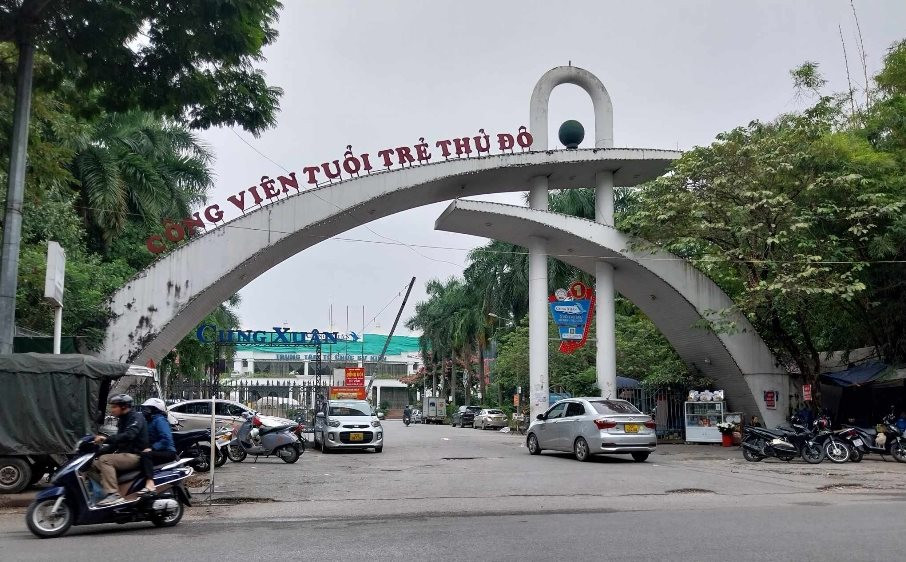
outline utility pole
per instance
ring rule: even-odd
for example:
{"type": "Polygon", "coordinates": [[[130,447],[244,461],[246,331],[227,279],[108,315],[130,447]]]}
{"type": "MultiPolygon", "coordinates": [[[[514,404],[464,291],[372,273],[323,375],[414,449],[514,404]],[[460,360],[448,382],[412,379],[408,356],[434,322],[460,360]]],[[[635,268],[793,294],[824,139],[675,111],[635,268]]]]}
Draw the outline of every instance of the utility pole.
{"type": "Polygon", "coordinates": [[[8,181],[6,209],[4,220],[2,247],[0,258],[0,354],[12,354],[15,332],[15,317],[18,269],[21,237],[22,211],[26,165],[29,120],[31,103],[34,53],[34,42],[27,31],[22,31],[18,42],[19,54],[16,83],[16,91],[8,181]]]}

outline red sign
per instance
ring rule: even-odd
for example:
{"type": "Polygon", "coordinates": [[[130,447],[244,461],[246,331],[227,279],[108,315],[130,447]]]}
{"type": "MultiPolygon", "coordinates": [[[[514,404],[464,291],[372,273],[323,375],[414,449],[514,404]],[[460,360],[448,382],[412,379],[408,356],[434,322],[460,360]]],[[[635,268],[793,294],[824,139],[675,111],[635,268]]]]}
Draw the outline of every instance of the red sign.
{"type": "Polygon", "coordinates": [[[350,399],[354,400],[366,400],[366,389],[362,386],[333,386],[329,388],[329,400],[336,400],[350,399]]]}
{"type": "Polygon", "coordinates": [[[347,367],[345,370],[345,386],[350,387],[363,387],[365,383],[365,369],[358,367],[347,367]]]}
{"type": "MultiPolygon", "coordinates": [[[[285,196],[296,193],[306,186],[315,187],[354,178],[366,174],[385,171],[395,166],[399,169],[412,166],[429,164],[433,156],[429,144],[421,137],[417,144],[383,149],[377,152],[374,158],[368,153],[354,154],[350,144],[341,159],[303,167],[299,178],[294,171],[272,179],[268,176],[262,176],[259,182],[228,197],[226,201],[242,213],[285,196]]],[[[493,141],[484,129],[479,129],[478,135],[436,141],[435,145],[443,159],[480,157],[490,155],[493,146],[501,153],[513,153],[516,146],[523,152],[530,150],[533,143],[533,136],[523,125],[515,135],[510,133],[499,133],[493,141]]],[[[162,234],[156,234],[146,238],[146,248],[153,254],[164,252],[167,248],[193,236],[198,229],[206,229],[206,222],[216,227],[225,217],[225,213],[216,202],[180,221],[164,219],[162,234]]]]}
{"type": "Polygon", "coordinates": [[[804,384],[802,387],[803,396],[803,400],[806,401],[812,401],[812,388],[811,384],[804,384]]]}
{"type": "Polygon", "coordinates": [[[778,393],[777,391],[764,391],[764,397],[765,407],[768,409],[776,409],[776,401],[778,393]]]}

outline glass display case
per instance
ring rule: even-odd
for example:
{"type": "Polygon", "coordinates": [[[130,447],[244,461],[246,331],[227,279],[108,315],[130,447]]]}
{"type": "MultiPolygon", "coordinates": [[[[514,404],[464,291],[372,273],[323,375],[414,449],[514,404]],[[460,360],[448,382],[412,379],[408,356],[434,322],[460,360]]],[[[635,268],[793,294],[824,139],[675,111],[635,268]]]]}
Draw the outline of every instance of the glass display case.
{"type": "Polygon", "coordinates": [[[717,424],[725,421],[724,417],[726,413],[725,402],[687,401],[684,407],[684,412],[686,436],[686,442],[695,443],[719,443],[723,440],[717,427],[717,424]]]}

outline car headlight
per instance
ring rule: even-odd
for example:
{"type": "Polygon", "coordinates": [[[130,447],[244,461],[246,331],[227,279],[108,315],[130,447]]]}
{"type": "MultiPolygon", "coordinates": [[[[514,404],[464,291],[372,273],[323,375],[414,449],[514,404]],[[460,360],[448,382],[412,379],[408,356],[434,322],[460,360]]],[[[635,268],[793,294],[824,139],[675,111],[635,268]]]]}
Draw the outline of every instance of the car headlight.
{"type": "Polygon", "coordinates": [[[341,425],[339,420],[331,420],[327,422],[327,425],[331,427],[338,427],[341,425]]]}
{"type": "Polygon", "coordinates": [[[374,427],[381,427],[381,422],[378,420],[372,420],[371,422],[371,426],[374,427]]]}

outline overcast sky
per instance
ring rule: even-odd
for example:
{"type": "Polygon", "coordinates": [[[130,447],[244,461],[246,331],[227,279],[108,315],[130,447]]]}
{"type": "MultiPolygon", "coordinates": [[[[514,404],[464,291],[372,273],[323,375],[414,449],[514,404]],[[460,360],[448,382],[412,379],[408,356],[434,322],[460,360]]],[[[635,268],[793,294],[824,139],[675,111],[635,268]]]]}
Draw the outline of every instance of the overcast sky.
{"type": "MultiPolygon", "coordinates": [[[[847,89],[839,27],[843,29],[852,77],[860,88],[865,84],[849,0],[779,1],[546,1],[366,2],[283,0],[277,43],[265,51],[268,82],[284,89],[278,126],[256,139],[242,130],[214,129],[202,134],[216,154],[216,187],[210,201],[223,203],[227,196],[282,171],[238,137],[289,171],[341,157],[348,143],[359,153],[416,143],[419,137],[434,140],[477,134],[479,127],[491,132],[514,131],[528,123],[529,98],[536,81],[550,68],[571,62],[596,74],[608,89],[614,104],[615,147],[686,149],[711,142],[717,133],[744,123],[803,108],[809,100],[796,98],[788,71],[806,60],[818,62],[833,91],[847,89]]],[[[482,238],[433,231],[433,223],[447,203],[408,210],[344,233],[341,237],[379,242],[328,240],[285,261],[242,289],[240,313],[245,329],[286,324],[295,329],[328,328],[330,303],[334,310],[333,329],[346,330],[346,307],[350,307],[350,330],[361,330],[363,305],[369,332],[387,333],[401,301],[401,291],[412,275],[418,278],[403,319],[410,317],[414,303],[423,300],[426,280],[461,274],[468,249],[486,243],[482,238]],[[387,243],[387,238],[407,243],[448,247],[452,250],[417,249],[387,243]]],[[[906,36],[906,1],[856,0],[870,76],[876,71],[888,46],[906,36]]],[[[551,99],[551,137],[562,121],[573,117],[592,129],[591,102],[577,86],[558,86],[551,99]]],[[[519,194],[483,198],[518,203],[519,194]]]]}

